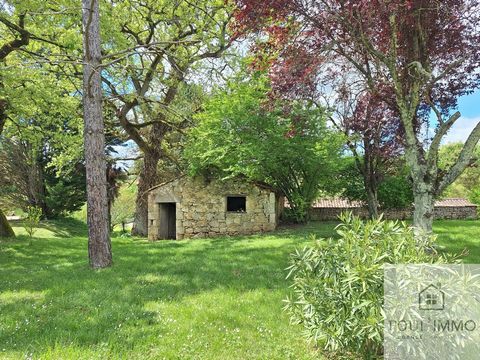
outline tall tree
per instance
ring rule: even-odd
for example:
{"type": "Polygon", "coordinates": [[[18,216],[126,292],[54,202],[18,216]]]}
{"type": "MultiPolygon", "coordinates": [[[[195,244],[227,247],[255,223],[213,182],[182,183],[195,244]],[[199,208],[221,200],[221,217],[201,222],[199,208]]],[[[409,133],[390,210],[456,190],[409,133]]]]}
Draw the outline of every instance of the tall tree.
{"type": "MultiPolygon", "coordinates": [[[[6,38],[2,43],[0,49],[0,62],[4,63],[7,57],[12,53],[29,44],[31,35],[25,28],[25,13],[19,13],[15,23],[8,15],[8,9],[3,7],[9,4],[2,4],[2,8],[0,10],[0,21],[4,28],[13,34],[6,38]]],[[[5,126],[8,116],[7,110],[8,108],[8,99],[1,95],[0,100],[0,135],[1,135],[5,126]]],[[[8,237],[15,236],[14,232],[7,220],[1,209],[0,210],[0,237],[8,237]]],[[[0,73],[0,88],[4,88],[2,77],[0,73]]]]}
{"type": "MultiPolygon", "coordinates": [[[[18,135],[5,138],[0,144],[0,204],[6,208],[20,208],[24,210],[29,206],[41,208],[43,218],[52,219],[80,209],[85,202],[85,171],[82,159],[74,159],[60,168],[53,161],[54,155],[62,149],[55,147],[55,143],[44,136],[35,137],[28,134],[28,128],[22,128],[18,135]]],[[[38,133],[43,135],[46,129],[38,133]]],[[[80,139],[80,134],[74,135],[80,139]]],[[[7,130],[7,134],[12,131],[7,130]]]]}
{"type": "Polygon", "coordinates": [[[363,186],[370,217],[375,218],[379,216],[379,200],[378,193],[380,184],[384,179],[389,167],[402,152],[403,147],[400,141],[401,127],[398,116],[389,108],[387,104],[380,96],[374,95],[367,91],[362,91],[356,95],[346,84],[339,92],[340,95],[335,103],[334,115],[331,119],[334,125],[346,135],[347,144],[353,156],[357,170],[363,179],[363,186]]]}
{"type": "Polygon", "coordinates": [[[178,107],[176,103],[179,94],[186,83],[193,83],[204,78],[199,71],[211,62],[214,67],[216,61],[231,44],[228,25],[232,16],[232,7],[228,1],[209,0],[200,2],[160,0],[148,0],[143,2],[129,1],[121,3],[113,2],[109,8],[108,22],[111,26],[111,41],[103,56],[111,64],[105,71],[103,78],[107,91],[108,103],[116,115],[116,121],[114,125],[120,127],[125,137],[135,142],[143,156],[138,182],[138,192],[133,233],[137,235],[147,235],[147,191],[159,182],[158,163],[167,156],[165,149],[165,140],[168,134],[180,131],[188,125],[196,104],[192,102],[189,106],[178,107]]]}
{"type": "Polygon", "coordinates": [[[84,71],[83,77],[84,85],[83,89],[84,121],[85,157],[87,184],[87,214],[89,238],[88,243],[88,249],[90,265],[94,269],[107,267],[112,264],[112,256],[109,225],[107,186],[104,124],[102,110],[101,51],[100,24],[99,0],[82,0],[83,17],[84,71]]]}
{"type": "Polygon", "coordinates": [[[348,64],[348,69],[332,66],[333,71],[354,71],[355,75],[363,79],[371,92],[388,88],[394,95],[389,105],[398,113],[404,129],[404,141],[407,161],[413,182],[414,202],[414,227],[430,233],[432,229],[434,199],[450,184],[454,181],[471,162],[473,150],[480,138],[480,123],[476,126],[466,141],[457,159],[445,172],[439,171],[438,162],[439,147],[443,138],[460,116],[455,110],[458,98],[480,87],[480,29],[478,25],[480,18],[480,3],[468,0],[386,0],[364,1],[325,0],[275,0],[260,2],[249,0],[238,0],[237,20],[241,31],[246,29],[263,32],[270,36],[269,46],[275,47],[278,55],[272,69],[273,76],[283,88],[290,89],[293,94],[305,83],[312,84],[320,71],[337,59],[348,64]],[[436,120],[433,138],[424,138],[425,131],[418,123],[431,112],[436,120]]]}
{"type": "Polygon", "coordinates": [[[288,199],[290,207],[289,212],[291,219],[296,222],[305,222],[308,218],[308,211],[321,190],[325,190],[330,179],[335,173],[342,149],[343,137],[326,126],[327,115],[324,109],[316,107],[313,103],[306,102],[268,101],[268,82],[262,77],[254,76],[246,80],[231,83],[226,91],[221,91],[205,104],[205,109],[195,118],[200,122],[190,131],[185,153],[192,173],[220,177],[243,176],[252,181],[258,181],[269,184],[288,199]]]}
{"type": "MultiPolygon", "coordinates": [[[[76,35],[78,31],[74,24],[77,20],[69,15],[69,8],[75,4],[70,0],[59,0],[54,3],[36,0],[4,0],[0,4],[0,141],[11,135],[5,132],[8,126],[24,128],[34,116],[52,109],[59,114],[75,101],[71,95],[76,88],[59,86],[60,80],[65,70],[63,66],[52,64],[57,63],[65,54],[66,49],[74,49],[78,39],[76,35]],[[64,93],[60,94],[59,89],[63,89],[64,93]]],[[[3,220],[0,225],[0,236],[9,225],[3,220]]],[[[64,113],[73,114],[71,108],[64,113]]],[[[41,131],[41,127],[36,127],[36,131],[41,131]]],[[[8,232],[11,233],[11,227],[8,232]]]]}

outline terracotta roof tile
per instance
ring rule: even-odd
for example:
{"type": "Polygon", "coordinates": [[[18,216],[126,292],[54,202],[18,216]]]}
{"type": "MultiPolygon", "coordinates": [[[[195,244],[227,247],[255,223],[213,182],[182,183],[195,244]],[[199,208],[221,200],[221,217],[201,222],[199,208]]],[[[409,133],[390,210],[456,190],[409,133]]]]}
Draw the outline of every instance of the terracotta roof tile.
{"type": "Polygon", "coordinates": [[[474,204],[465,199],[461,198],[449,198],[447,199],[438,200],[435,202],[435,206],[442,207],[463,207],[478,206],[474,204]]]}
{"type": "Polygon", "coordinates": [[[358,201],[351,201],[347,199],[341,198],[320,198],[315,201],[312,205],[313,208],[355,208],[362,207],[362,202],[358,201]]]}
{"type": "MultiPolygon", "coordinates": [[[[347,199],[341,198],[320,198],[315,201],[312,205],[313,208],[355,208],[362,207],[362,202],[358,201],[351,201],[347,199]]],[[[434,203],[436,207],[463,207],[478,206],[471,203],[467,200],[462,198],[451,198],[447,199],[438,200],[434,203]]],[[[288,206],[288,202],[286,205],[288,206]]]]}

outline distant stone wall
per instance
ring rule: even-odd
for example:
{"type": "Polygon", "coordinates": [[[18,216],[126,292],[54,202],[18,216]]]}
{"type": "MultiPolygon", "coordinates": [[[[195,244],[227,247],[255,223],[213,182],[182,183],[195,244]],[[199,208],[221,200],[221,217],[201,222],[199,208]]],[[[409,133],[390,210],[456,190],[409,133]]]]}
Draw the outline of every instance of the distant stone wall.
{"type": "Polygon", "coordinates": [[[435,207],[434,212],[434,217],[437,219],[478,219],[477,206],[466,206],[464,207],[435,207]]]}
{"type": "Polygon", "coordinates": [[[364,208],[345,208],[329,207],[327,208],[311,208],[309,211],[310,219],[315,221],[319,221],[338,220],[338,216],[343,212],[351,211],[353,214],[362,218],[368,218],[368,210],[364,208]]]}
{"type": "Polygon", "coordinates": [[[207,182],[201,178],[192,179],[187,177],[183,177],[152,190],[149,194],[149,239],[154,240],[158,239],[160,222],[159,215],[159,203],[176,202],[176,239],[230,235],[249,234],[274,230],[277,225],[280,201],[270,189],[264,188],[245,181],[236,180],[207,182]],[[246,212],[227,212],[227,196],[246,196],[246,212]]]}
{"type": "MultiPolygon", "coordinates": [[[[364,208],[356,207],[354,208],[314,208],[310,209],[310,216],[312,220],[320,221],[337,220],[339,215],[343,212],[350,211],[355,215],[364,219],[369,218],[368,209],[364,208]]],[[[456,207],[448,206],[436,206],[434,209],[434,219],[477,219],[477,207],[475,206],[456,207]]],[[[413,214],[413,209],[389,209],[382,212],[385,219],[391,219],[400,220],[411,219],[413,214]]]]}

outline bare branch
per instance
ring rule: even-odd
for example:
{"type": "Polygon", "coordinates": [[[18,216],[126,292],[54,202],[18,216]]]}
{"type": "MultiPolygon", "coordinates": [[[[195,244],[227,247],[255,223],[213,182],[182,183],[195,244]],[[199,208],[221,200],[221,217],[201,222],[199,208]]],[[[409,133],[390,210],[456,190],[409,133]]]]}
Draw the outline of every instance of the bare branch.
{"type": "Polygon", "coordinates": [[[442,193],[443,190],[454,181],[465,169],[471,162],[474,150],[480,139],[480,121],[475,127],[469,136],[462,149],[456,161],[449,169],[440,181],[438,187],[437,191],[437,195],[442,193]]]}

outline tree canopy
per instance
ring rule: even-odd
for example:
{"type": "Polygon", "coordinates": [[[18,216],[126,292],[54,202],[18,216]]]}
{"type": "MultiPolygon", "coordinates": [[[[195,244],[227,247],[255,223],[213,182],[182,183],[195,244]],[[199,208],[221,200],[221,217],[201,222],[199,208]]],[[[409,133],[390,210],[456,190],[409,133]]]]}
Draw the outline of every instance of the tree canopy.
{"type": "Polygon", "coordinates": [[[432,229],[434,199],[450,184],[456,179],[471,161],[473,150],[480,138],[480,124],[477,124],[465,143],[455,163],[446,171],[438,172],[438,151],[443,138],[460,116],[455,110],[460,96],[470,93],[480,87],[480,30],[478,24],[480,17],[480,3],[467,0],[437,0],[357,1],[323,0],[318,1],[272,0],[259,2],[251,0],[238,0],[237,27],[239,33],[255,32],[263,35],[256,48],[262,65],[266,64],[269,69],[275,94],[285,97],[309,97],[317,91],[319,79],[333,79],[343,73],[349,73],[355,79],[360,79],[373,94],[383,92],[383,97],[398,114],[402,124],[406,158],[412,178],[415,201],[414,226],[429,233],[432,229]],[[436,124],[434,134],[431,139],[425,139],[422,123],[430,113],[434,113],[436,124]]]}
{"type": "Polygon", "coordinates": [[[308,209],[319,194],[319,190],[326,187],[329,178],[335,173],[342,148],[342,138],[326,125],[327,115],[325,110],[307,102],[270,102],[268,96],[269,88],[268,81],[262,76],[254,76],[253,79],[231,82],[227,91],[221,91],[206,103],[204,111],[196,116],[197,124],[190,130],[186,153],[192,173],[224,177],[243,176],[252,181],[266,182],[285,195],[288,200],[295,221],[305,221],[308,209]]]}

